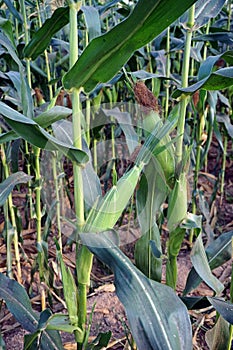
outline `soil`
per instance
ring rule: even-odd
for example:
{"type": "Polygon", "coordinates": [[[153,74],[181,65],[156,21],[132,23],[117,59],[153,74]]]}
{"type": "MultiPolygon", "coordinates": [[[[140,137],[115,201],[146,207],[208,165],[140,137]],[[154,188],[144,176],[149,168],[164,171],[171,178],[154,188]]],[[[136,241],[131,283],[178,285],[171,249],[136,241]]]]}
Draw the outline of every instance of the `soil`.
{"type": "MultiPolygon", "coordinates": [[[[112,331],[112,337],[108,349],[130,349],[128,342],[130,334],[127,324],[127,319],[123,307],[116,296],[114,284],[114,277],[109,269],[95,258],[91,278],[91,285],[88,295],[88,317],[90,316],[93,305],[95,305],[90,337],[92,340],[100,332],[112,331]]],[[[205,220],[204,224],[206,228],[206,242],[214,230],[215,236],[233,229],[233,168],[232,145],[229,143],[225,180],[224,194],[222,198],[218,188],[215,200],[211,202],[211,197],[214,190],[215,182],[221,170],[221,155],[219,151],[218,143],[214,141],[209,152],[208,168],[201,173],[199,180],[199,188],[203,190],[206,201],[211,203],[209,215],[205,220]]],[[[32,305],[35,310],[40,311],[40,305],[38,279],[37,272],[33,276],[33,283],[31,274],[34,259],[36,255],[35,238],[35,227],[23,228],[23,242],[24,256],[22,260],[23,274],[23,284],[28,292],[31,285],[33,290],[32,305]]],[[[25,332],[3,305],[0,311],[0,327],[6,346],[6,350],[22,350],[25,332]]],[[[195,350],[205,350],[209,349],[205,341],[205,333],[214,326],[216,312],[212,308],[208,310],[190,311],[193,328],[193,345],[195,350]]],[[[56,250],[52,238],[50,238],[48,262],[54,277],[53,283],[56,287],[52,305],[49,305],[53,312],[65,312],[61,293],[59,276],[56,271],[56,250]]],[[[184,288],[187,276],[192,265],[190,259],[191,248],[187,236],[178,258],[178,274],[177,293],[181,294],[184,288]]],[[[232,261],[229,261],[213,272],[224,284],[225,288],[223,295],[229,299],[232,261]]],[[[3,215],[0,215],[0,272],[5,272],[6,260],[6,246],[1,234],[4,222],[3,215]]],[[[133,253],[135,240],[138,235],[138,228],[136,227],[128,233],[132,236],[131,243],[122,245],[123,252],[133,261],[133,253]]],[[[65,263],[75,272],[74,246],[70,245],[64,248],[65,263]]],[[[62,333],[62,338],[65,349],[76,349],[73,336],[67,333],[62,333]]],[[[14,203],[23,210],[25,203],[26,193],[14,191],[14,203]]],[[[197,295],[212,296],[212,291],[202,282],[193,294],[197,295]]],[[[124,238],[128,221],[124,219],[121,233],[124,238]]],[[[164,247],[166,238],[166,229],[164,235],[164,247]]],[[[163,274],[163,283],[165,278],[163,274]]],[[[16,279],[17,276],[14,269],[16,279]]]]}

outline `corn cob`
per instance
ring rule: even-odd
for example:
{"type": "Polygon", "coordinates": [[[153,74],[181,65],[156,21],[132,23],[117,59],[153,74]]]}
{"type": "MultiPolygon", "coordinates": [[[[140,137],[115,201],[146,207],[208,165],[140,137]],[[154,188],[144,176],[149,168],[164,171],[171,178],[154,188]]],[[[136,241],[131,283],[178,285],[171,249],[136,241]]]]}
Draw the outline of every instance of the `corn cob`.
{"type": "MultiPolygon", "coordinates": [[[[143,82],[137,82],[134,87],[134,91],[136,99],[142,109],[143,119],[143,129],[146,136],[153,131],[158,124],[159,123],[162,127],[163,123],[160,116],[160,109],[156,98],[150,90],[146,86],[143,82]]],[[[170,145],[160,153],[156,155],[156,149],[154,155],[157,162],[158,171],[169,187],[172,188],[174,183],[175,167],[175,154],[173,145],[170,144],[172,138],[168,134],[159,142],[158,147],[166,146],[166,143],[170,145]]]]}

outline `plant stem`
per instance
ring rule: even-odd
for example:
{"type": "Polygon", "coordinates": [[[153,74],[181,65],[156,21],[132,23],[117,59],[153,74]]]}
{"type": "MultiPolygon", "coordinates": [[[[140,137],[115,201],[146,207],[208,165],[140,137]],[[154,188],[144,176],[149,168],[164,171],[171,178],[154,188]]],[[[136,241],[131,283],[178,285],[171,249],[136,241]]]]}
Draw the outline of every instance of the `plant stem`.
{"type": "MultiPolygon", "coordinates": [[[[20,0],[20,6],[23,18],[23,22],[25,39],[25,44],[26,46],[29,42],[29,36],[27,18],[26,8],[24,0],[20,0]]],[[[27,163],[26,167],[27,169],[27,173],[30,177],[31,173],[31,165],[29,159],[30,154],[28,144],[26,140],[25,142],[25,154],[27,159],[27,163]]],[[[33,205],[32,196],[31,181],[29,182],[28,191],[29,206],[30,214],[30,218],[34,217],[33,216],[33,205]]],[[[26,66],[27,78],[30,89],[32,85],[31,82],[31,77],[30,60],[26,58],[26,66]]]]}
{"type": "MultiPolygon", "coordinates": [[[[18,235],[16,221],[14,208],[12,196],[11,192],[8,198],[8,203],[13,231],[13,238],[15,254],[15,258],[17,271],[17,280],[20,284],[22,281],[22,275],[20,261],[20,255],[19,248],[18,235]]],[[[5,178],[8,178],[10,174],[6,158],[5,150],[3,145],[1,145],[0,151],[2,163],[4,171],[5,178]]],[[[8,258],[8,263],[10,263],[10,266],[8,266],[9,277],[13,278],[12,270],[11,259],[8,258]]],[[[8,250],[9,253],[10,236],[9,238],[8,235],[10,235],[10,232],[7,232],[8,250]]]]}
{"type": "MultiPolygon", "coordinates": [[[[52,101],[53,95],[52,85],[50,84],[49,83],[51,80],[51,76],[49,63],[49,59],[47,50],[45,50],[44,53],[45,57],[46,67],[47,78],[48,82],[49,93],[50,101],[51,99],[52,101]]],[[[39,27],[43,26],[42,25],[41,17],[40,14],[40,10],[38,0],[36,1],[36,5],[38,17],[39,27]]]]}
{"type": "MultiPolygon", "coordinates": [[[[170,76],[170,65],[171,67],[170,60],[170,52],[169,54],[170,48],[170,27],[168,27],[167,30],[166,51],[166,56],[167,54],[166,63],[166,77],[169,78],[170,76]]],[[[165,90],[166,95],[165,100],[165,118],[169,117],[168,116],[169,102],[169,89],[170,85],[169,80],[166,80],[165,82],[165,86],[166,92],[165,90]]]]}
{"type": "MultiPolygon", "coordinates": [[[[194,24],[195,6],[194,4],[189,10],[189,16],[187,26],[189,28],[187,31],[185,45],[183,62],[182,73],[182,87],[187,87],[188,85],[189,68],[190,64],[190,53],[191,47],[192,33],[194,24]]],[[[181,101],[180,117],[178,121],[177,132],[178,135],[180,136],[177,142],[176,149],[177,166],[181,162],[183,153],[183,139],[184,135],[185,119],[187,106],[188,102],[188,98],[187,97],[183,97],[181,101]]]]}
{"type": "MultiPolygon", "coordinates": [[[[74,195],[75,207],[76,215],[78,222],[78,227],[80,231],[84,223],[84,202],[83,185],[81,168],[74,163],[74,186],[75,190],[74,195]]],[[[73,117],[72,121],[73,127],[73,138],[74,146],[82,150],[82,140],[81,117],[80,89],[74,89],[72,93],[72,113],[73,117]]],[[[72,67],[78,58],[78,50],[77,27],[77,14],[78,8],[77,4],[71,4],[70,7],[70,68],[72,67]]]]}
{"type": "MultiPolygon", "coordinates": [[[[85,329],[87,309],[87,289],[90,278],[90,272],[92,264],[92,258],[93,256],[88,249],[84,245],[79,252],[77,242],[78,238],[76,236],[76,250],[77,274],[79,286],[79,300],[78,321],[78,325],[83,331],[82,335],[75,331],[75,337],[77,344],[77,349],[81,349],[85,334],[85,329]]],[[[84,195],[83,188],[82,169],[74,163],[73,169],[74,173],[74,193],[75,209],[77,221],[77,234],[81,231],[85,222],[84,209],[84,195]]],[[[74,89],[72,93],[73,130],[74,146],[82,150],[81,108],[80,97],[80,89],[74,89]]],[[[75,4],[70,4],[70,68],[72,67],[78,58],[77,24],[77,11],[81,5],[81,1],[75,4]]]]}
{"type": "Polygon", "coordinates": [[[226,163],[227,151],[228,139],[227,135],[224,135],[224,146],[223,153],[222,166],[221,179],[220,196],[220,205],[222,205],[223,198],[224,194],[224,187],[225,177],[226,167],[226,163]]]}

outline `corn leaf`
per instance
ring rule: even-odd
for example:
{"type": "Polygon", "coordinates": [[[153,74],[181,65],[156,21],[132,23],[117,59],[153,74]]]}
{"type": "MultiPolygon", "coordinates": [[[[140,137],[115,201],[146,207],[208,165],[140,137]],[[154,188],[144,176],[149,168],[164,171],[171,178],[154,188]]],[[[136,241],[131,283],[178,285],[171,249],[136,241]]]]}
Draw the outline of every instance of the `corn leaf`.
{"type": "MultiPolygon", "coordinates": [[[[102,192],[99,178],[95,171],[93,167],[92,160],[92,156],[90,151],[87,146],[86,142],[83,140],[82,144],[82,148],[87,154],[89,158],[88,162],[85,164],[85,168],[82,170],[82,174],[83,182],[85,185],[83,189],[84,190],[84,194],[85,208],[89,210],[94,204],[98,196],[102,196],[102,192]]],[[[59,121],[53,124],[53,132],[57,139],[67,144],[72,145],[73,139],[73,127],[71,122],[67,120],[59,121]]]]}
{"type": "Polygon", "coordinates": [[[78,327],[71,324],[69,319],[69,315],[61,314],[53,314],[48,320],[46,327],[47,330],[57,330],[65,332],[72,333],[75,331],[77,331],[81,332],[81,331],[78,327]]]}
{"type": "Polygon", "coordinates": [[[192,350],[192,345],[191,324],[186,307],[171,288],[149,279],[137,269],[108,236],[108,232],[98,234],[84,233],[80,235],[82,241],[93,253],[113,270],[115,279],[116,292],[126,311],[133,337],[135,340],[139,350],[174,350],[192,350]]]}
{"type": "Polygon", "coordinates": [[[209,302],[210,302],[223,318],[228,322],[233,325],[233,304],[222,299],[215,297],[208,297],[209,302]]]}
{"type": "Polygon", "coordinates": [[[118,181],[116,186],[114,186],[107,192],[105,196],[98,199],[87,217],[84,229],[85,232],[98,232],[113,228],[117,221],[120,217],[129,200],[133,194],[143,167],[143,163],[141,166],[135,166],[130,170],[123,175],[118,181]]]}
{"type": "MultiPolygon", "coordinates": [[[[31,305],[30,300],[24,288],[17,282],[5,276],[4,274],[0,273],[0,299],[4,300],[6,304],[8,309],[12,314],[17,321],[21,324],[23,328],[32,333],[36,332],[38,324],[39,317],[32,309],[31,305]]],[[[41,344],[43,350],[51,349],[58,350],[62,350],[63,348],[60,336],[58,332],[54,331],[44,331],[42,335],[41,344]]]]}
{"type": "Polygon", "coordinates": [[[205,337],[206,342],[210,350],[226,350],[228,347],[230,335],[229,328],[229,324],[224,318],[220,316],[217,320],[217,321],[214,327],[206,332],[205,337]]]}
{"type": "Polygon", "coordinates": [[[233,41],[233,37],[232,32],[230,32],[224,31],[226,32],[218,31],[220,32],[216,32],[208,34],[199,35],[194,38],[193,41],[208,42],[216,42],[224,43],[230,46],[231,46],[233,41]]]}
{"type": "MultiPolygon", "coordinates": [[[[72,112],[72,110],[68,108],[61,106],[55,106],[50,109],[38,115],[34,120],[37,124],[43,128],[46,128],[57,121],[68,117],[72,112]]],[[[0,144],[3,143],[15,140],[15,139],[19,138],[19,137],[16,132],[15,133],[12,129],[11,131],[1,134],[0,135],[0,144]]]]}
{"type": "Polygon", "coordinates": [[[68,116],[72,114],[72,110],[69,108],[61,106],[55,106],[50,109],[40,114],[35,118],[34,117],[34,121],[40,125],[41,127],[46,128],[55,122],[59,120],[67,118],[68,116]]]}
{"type": "MultiPolygon", "coordinates": [[[[233,231],[229,231],[229,232],[221,234],[218,238],[209,245],[205,250],[209,265],[211,270],[215,269],[223,264],[227,261],[231,259],[232,255],[232,243],[233,231]]],[[[185,295],[195,288],[202,282],[201,278],[193,267],[190,271],[187,279],[185,288],[183,292],[184,296],[185,295]]]]}
{"type": "Polygon", "coordinates": [[[168,206],[168,215],[167,213],[168,221],[168,227],[170,232],[171,232],[176,229],[182,221],[186,218],[187,214],[187,184],[186,173],[184,172],[182,173],[181,173],[178,179],[176,179],[174,188],[173,189],[170,196],[168,206]]]}
{"type": "Polygon", "coordinates": [[[65,7],[60,7],[55,10],[53,14],[50,18],[46,20],[42,27],[35,33],[32,39],[26,47],[25,46],[24,53],[25,56],[34,60],[46,49],[50,42],[52,36],[65,26],[65,25],[69,23],[69,6],[65,7]]]}
{"type": "Polygon", "coordinates": [[[0,27],[1,29],[5,34],[8,38],[12,44],[14,46],[15,46],[14,37],[12,27],[12,22],[8,19],[6,19],[2,17],[0,17],[0,27]]]}
{"type": "MultiPolygon", "coordinates": [[[[208,23],[209,20],[216,17],[221,10],[225,3],[225,0],[208,0],[202,1],[204,0],[198,0],[195,5],[195,28],[199,28],[203,26],[208,23]]],[[[188,14],[186,13],[181,19],[181,23],[184,24],[188,21],[188,14]]]]}
{"type": "Polygon", "coordinates": [[[128,147],[129,153],[132,154],[135,149],[138,145],[139,144],[138,137],[138,136],[133,126],[130,114],[129,112],[123,112],[117,107],[110,109],[103,109],[103,113],[104,112],[106,116],[115,118],[119,124],[125,136],[127,145],[128,147]]]}
{"type": "Polygon", "coordinates": [[[213,56],[209,56],[201,65],[199,69],[198,76],[198,82],[186,88],[180,88],[175,91],[172,96],[177,99],[182,94],[191,95],[200,89],[211,90],[216,90],[223,89],[233,84],[233,70],[231,67],[227,68],[223,68],[216,71],[217,72],[212,72],[215,65],[220,59],[224,59],[228,63],[233,66],[233,51],[231,50],[223,53],[219,55],[213,56]]]}
{"type": "Polygon", "coordinates": [[[193,4],[196,0],[188,0],[184,2],[180,0],[175,1],[169,0],[139,0],[131,14],[123,21],[105,34],[94,39],[90,43],[86,48],[76,63],[64,77],[63,82],[65,88],[70,89],[74,87],[78,88],[83,87],[88,92],[94,89],[97,84],[101,82],[106,82],[112,78],[122,67],[134,52],[152,40],[173,22],[193,4]]]}
{"type": "Polygon", "coordinates": [[[4,117],[5,120],[18,135],[26,140],[30,143],[40,148],[52,151],[59,150],[72,160],[79,164],[87,162],[88,158],[87,154],[83,151],[76,148],[68,144],[63,143],[58,140],[52,136],[42,128],[33,120],[28,118],[1,102],[0,103],[0,112],[4,117]]]}
{"type": "Polygon", "coordinates": [[[99,14],[98,10],[95,7],[91,6],[81,6],[80,10],[82,11],[85,19],[86,27],[87,25],[88,37],[89,41],[98,36],[101,35],[101,26],[99,14]]]}
{"type": "Polygon", "coordinates": [[[9,10],[12,14],[15,19],[16,17],[21,24],[23,21],[21,13],[16,10],[16,7],[14,7],[11,1],[12,0],[4,0],[3,2],[6,4],[9,10]]]}
{"type": "Polygon", "coordinates": [[[213,56],[209,56],[200,66],[198,73],[198,79],[200,80],[209,76],[211,73],[215,65],[220,59],[224,59],[229,65],[233,65],[233,51],[227,51],[219,55],[213,56]]]}
{"type": "Polygon", "coordinates": [[[0,135],[0,144],[12,141],[17,139],[20,137],[12,130],[1,134],[0,135]]]}
{"type": "Polygon", "coordinates": [[[226,68],[222,68],[210,74],[210,75],[194,84],[186,88],[180,88],[176,90],[173,94],[173,98],[177,98],[183,94],[186,95],[192,95],[197,91],[201,89],[208,90],[219,90],[224,89],[232,85],[233,85],[233,69],[232,67],[228,67],[226,68]]]}
{"type": "Polygon", "coordinates": [[[200,233],[194,245],[191,253],[190,258],[195,269],[200,276],[207,285],[211,288],[218,294],[224,289],[224,287],[220,281],[211,273],[211,271],[207,258],[204,248],[202,240],[202,236],[200,233]]]}
{"type": "Polygon", "coordinates": [[[162,261],[160,258],[156,258],[151,250],[150,241],[153,241],[159,251],[161,251],[160,233],[156,222],[156,218],[159,212],[161,206],[167,196],[168,190],[166,185],[156,169],[156,165],[152,160],[145,168],[144,173],[140,179],[139,188],[136,193],[137,216],[140,225],[142,236],[136,243],[134,256],[136,265],[146,276],[157,281],[161,281],[161,275],[162,261]]]}
{"type": "Polygon", "coordinates": [[[13,82],[14,85],[20,97],[20,101],[22,105],[23,111],[23,112],[27,117],[32,118],[34,113],[33,106],[33,102],[30,89],[25,73],[24,67],[21,61],[18,56],[18,54],[15,47],[14,47],[10,41],[4,34],[0,33],[0,43],[7,51],[7,52],[18,66],[19,72],[8,72],[7,74],[13,82]]]}
{"type": "Polygon", "coordinates": [[[58,258],[60,263],[62,276],[62,280],[64,296],[66,302],[66,306],[68,311],[71,326],[77,326],[78,322],[78,293],[74,278],[72,274],[70,269],[66,267],[63,261],[62,255],[59,250],[58,254],[58,258]]]}
{"type": "Polygon", "coordinates": [[[28,175],[21,171],[18,172],[11,175],[1,183],[0,184],[0,206],[3,206],[9,195],[15,186],[16,185],[22,183],[26,183],[30,181],[32,177],[28,175]]]}

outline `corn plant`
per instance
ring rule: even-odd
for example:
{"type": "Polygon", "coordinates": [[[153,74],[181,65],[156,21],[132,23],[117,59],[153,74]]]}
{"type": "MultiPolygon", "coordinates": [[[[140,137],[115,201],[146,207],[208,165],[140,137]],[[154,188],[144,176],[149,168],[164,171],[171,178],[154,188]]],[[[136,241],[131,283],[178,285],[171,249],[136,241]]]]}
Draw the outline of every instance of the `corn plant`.
{"type": "MultiPolygon", "coordinates": [[[[20,96],[18,108],[12,108],[7,101],[0,102],[0,112],[11,131],[7,128],[0,138],[1,143],[10,142],[20,137],[26,142],[26,154],[28,154],[28,145],[32,145],[35,157],[37,232],[38,251],[41,279],[43,274],[42,253],[39,169],[40,149],[67,156],[73,164],[74,184],[75,227],[73,237],[76,247],[77,286],[71,272],[63,263],[61,240],[57,247],[57,254],[61,272],[64,296],[68,315],[54,315],[43,305],[39,316],[31,309],[29,300],[23,288],[16,282],[0,274],[0,295],[16,318],[31,334],[25,337],[25,349],[42,348],[61,349],[62,345],[57,330],[74,333],[78,349],[88,349],[89,327],[87,317],[87,297],[94,254],[114,271],[117,295],[125,307],[130,327],[138,349],[192,349],[191,324],[187,308],[195,308],[200,300],[185,296],[203,280],[208,284],[218,297],[224,288],[210,271],[231,257],[231,231],[213,241],[205,250],[202,240],[202,223],[197,211],[196,201],[193,201],[193,213],[188,213],[187,178],[192,160],[191,155],[196,143],[196,161],[194,194],[197,189],[199,168],[205,157],[201,158],[201,139],[204,126],[206,100],[210,103],[214,115],[216,108],[211,91],[229,88],[233,83],[233,54],[229,47],[221,52],[205,47],[202,60],[200,48],[194,46],[194,42],[218,40],[230,42],[230,33],[210,33],[210,7],[212,16],[216,17],[224,6],[224,1],[208,1],[203,5],[201,1],[189,0],[175,4],[171,1],[146,1],[140,0],[136,3],[129,1],[131,7],[122,2],[122,6],[131,11],[126,18],[122,18],[121,12],[116,10],[115,17],[106,18],[106,32],[101,34],[100,16],[119,2],[111,2],[101,6],[89,6],[82,1],[67,1],[65,6],[58,8],[42,23],[39,15],[38,22],[39,27],[30,40],[26,35],[23,53],[28,77],[24,78],[24,66],[19,58],[12,27],[8,19],[2,20],[0,43],[13,62],[22,85],[10,74],[15,89],[20,96]],[[141,146],[131,166],[119,179],[115,165],[111,166],[112,186],[103,196],[98,176],[94,171],[97,167],[97,139],[94,139],[94,167],[91,160],[91,122],[95,123],[96,129],[101,130],[103,124],[96,122],[96,111],[102,97],[100,91],[104,91],[111,104],[110,110],[103,109],[103,114],[111,123],[111,143],[114,151],[116,144],[115,138],[117,129],[113,124],[114,120],[125,136],[132,154],[140,139],[141,146]],[[135,248],[136,268],[118,247],[119,239],[114,229],[129,201],[133,196],[138,183],[136,206],[142,236],[137,242],[135,248]],[[191,257],[194,268],[190,271],[183,297],[179,299],[175,292],[177,280],[177,258],[186,233],[190,233],[190,243],[195,239],[191,257]],[[129,121],[127,129],[122,119],[127,115],[114,108],[113,101],[119,98],[122,87],[121,77],[117,75],[125,64],[123,73],[127,81],[128,93],[137,103],[137,123],[135,129],[129,121]],[[30,90],[31,67],[44,80],[49,80],[49,102],[42,111],[41,107],[34,108],[30,90]],[[52,82],[48,57],[54,41],[59,48],[58,54],[63,74],[52,82]],[[191,107],[199,120],[196,140],[188,142],[187,123],[191,107]],[[178,18],[183,25],[184,41],[172,50],[171,33],[176,30],[178,18]],[[62,86],[71,96],[72,108],[54,106],[62,86]],[[162,251],[161,234],[163,221],[166,220],[169,234],[165,255],[162,251]],[[169,72],[172,55],[179,56],[183,49],[183,62],[175,67],[178,77],[169,72]],[[165,85],[165,119],[161,113],[157,97],[163,93],[161,79],[172,86],[165,85]],[[166,43],[167,57],[161,52],[153,52],[165,30],[167,34],[166,43]],[[43,74],[42,67],[35,67],[43,54],[47,75],[43,74]],[[161,283],[163,262],[166,258],[166,285],[161,283]],[[69,26],[69,36],[67,42],[63,41],[61,32],[69,26]],[[214,70],[221,59],[230,66],[214,70]],[[83,39],[78,30],[82,23],[87,29],[83,39]],[[83,115],[82,95],[85,94],[86,120],[83,115]],[[130,66],[134,57],[137,65],[137,70],[133,72],[130,66]],[[143,82],[151,78],[151,91],[143,82]],[[72,114],[72,122],[59,122],[72,114]],[[190,70],[196,81],[189,85],[190,70]],[[167,213],[163,212],[162,205],[167,202],[167,213]],[[207,24],[207,31],[203,34],[200,29],[207,24]],[[152,57],[157,57],[157,65],[155,69],[152,57]],[[22,295],[21,301],[17,302],[16,294],[22,295]],[[141,57],[133,54],[141,49],[141,57]],[[150,71],[142,70],[147,63],[150,71]],[[91,104],[93,104],[93,121],[91,117],[91,104]],[[162,63],[167,61],[164,73],[162,63]],[[175,105],[169,108],[169,100],[175,105]],[[56,91],[58,81],[61,86],[56,91]],[[91,182],[94,189],[88,187],[91,182]],[[198,96],[198,102],[193,101],[198,96]]],[[[214,296],[208,299],[206,305],[212,304],[221,315],[216,327],[221,321],[228,330],[225,344],[230,348],[232,335],[227,322],[232,323],[232,318],[228,310],[229,304],[214,296]]],[[[31,181],[31,177],[19,172],[6,177],[0,188],[1,203],[9,201],[13,187],[22,182],[31,181]]],[[[16,8],[6,0],[6,9],[17,18],[21,26],[27,27],[25,2],[20,2],[24,23],[16,8]]],[[[107,346],[109,338],[108,333],[103,343],[107,346]]],[[[56,200],[59,201],[59,194],[56,189],[56,200]]],[[[58,205],[58,227],[60,222],[58,205]]]]}

